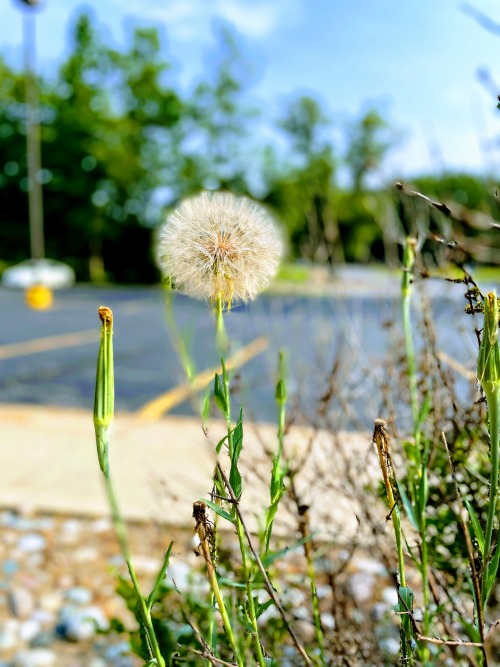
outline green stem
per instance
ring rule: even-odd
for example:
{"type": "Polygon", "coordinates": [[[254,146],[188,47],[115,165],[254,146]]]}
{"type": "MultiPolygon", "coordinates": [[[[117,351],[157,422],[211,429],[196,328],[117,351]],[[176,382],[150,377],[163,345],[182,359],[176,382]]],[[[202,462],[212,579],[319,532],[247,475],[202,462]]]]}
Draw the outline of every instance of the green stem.
{"type": "Polygon", "coordinates": [[[136,574],[132,564],[128,542],[126,528],[122,517],[119,508],[111,477],[109,473],[104,475],[105,488],[112,513],[112,519],[115,530],[123,557],[126,562],[127,566],[138,600],[140,606],[142,619],[146,630],[148,641],[153,657],[156,659],[158,667],[165,667],[165,662],[160,651],[153,626],[150,611],[141,592],[136,574]]]}
{"type": "Polygon", "coordinates": [[[248,566],[246,551],[244,531],[238,516],[236,516],[236,521],[237,531],[242,561],[243,573],[246,585],[248,612],[254,632],[252,633],[258,664],[262,667],[266,667],[265,659],[262,650],[262,646],[260,641],[254,602],[253,595],[253,591],[251,581],[251,575],[248,566]]]}
{"type": "Polygon", "coordinates": [[[499,458],[500,436],[500,392],[495,390],[487,395],[487,399],[489,422],[490,443],[491,455],[490,490],[487,519],[484,543],[484,563],[482,579],[482,605],[484,610],[488,601],[486,596],[487,592],[486,581],[493,538],[494,525],[497,514],[498,491],[499,481],[499,458]]]}
{"type": "Polygon", "coordinates": [[[217,604],[229,642],[234,653],[236,661],[239,667],[245,667],[237,647],[232,627],[227,611],[222,594],[220,590],[214,568],[211,562],[209,553],[207,548],[205,555],[206,560],[207,558],[207,569],[211,587],[216,600],[217,604]]]}
{"type": "MultiPolygon", "coordinates": [[[[418,484],[414,490],[413,504],[418,513],[417,518],[421,542],[421,572],[423,592],[423,629],[426,636],[429,631],[430,618],[429,609],[430,595],[428,573],[428,551],[426,537],[426,507],[422,500],[420,490],[427,482],[427,470],[428,456],[421,451],[421,432],[418,394],[416,361],[411,322],[411,305],[412,281],[415,259],[416,239],[407,237],[405,246],[403,259],[402,294],[402,321],[407,365],[415,447],[418,459],[418,467],[417,474],[418,484]]],[[[429,655],[428,647],[424,646],[422,650],[422,658],[425,663],[429,655]]]]}
{"type": "MultiPolygon", "coordinates": [[[[326,660],[324,652],[324,637],[319,606],[319,602],[317,594],[316,579],[316,574],[314,565],[310,535],[308,527],[307,511],[300,518],[300,530],[304,543],[304,554],[306,559],[308,576],[310,583],[310,589],[314,623],[316,635],[320,652],[320,657],[321,665],[326,666],[326,660]]],[[[295,496],[295,491],[292,492],[295,496]]]]}

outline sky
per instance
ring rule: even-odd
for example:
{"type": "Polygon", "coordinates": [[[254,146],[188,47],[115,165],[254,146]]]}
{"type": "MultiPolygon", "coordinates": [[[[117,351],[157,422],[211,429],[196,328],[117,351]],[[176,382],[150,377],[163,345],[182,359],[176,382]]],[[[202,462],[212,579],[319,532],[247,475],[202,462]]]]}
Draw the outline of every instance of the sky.
{"type": "MultiPolygon", "coordinates": [[[[496,0],[471,0],[469,5],[459,0],[328,0],[86,0],[41,0],[37,15],[37,63],[42,72],[52,74],[69,50],[70,27],[81,10],[89,10],[115,46],[126,46],[134,26],[159,25],[164,39],[166,57],[174,64],[174,74],[185,88],[206,74],[206,56],[216,47],[214,26],[222,20],[234,27],[245,58],[252,63],[255,74],[251,94],[276,116],[295,95],[308,94],[319,98],[337,129],[372,105],[381,110],[398,132],[399,141],[384,166],[382,178],[403,178],[429,171],[464,170],[500,176],[500,112],[496,108],[496,94],[500,92],[500,3],[496,0]],[[476,9],[498,24],[496,34],[484,28],[472,14],[476,9]],[[487,71],[496,85],[488,87],[478,79],[478,71],[487,71]]],[[[22,3],[18,0],[0,0],[0,52],[11,65],[22,65],[22,3]]]]}

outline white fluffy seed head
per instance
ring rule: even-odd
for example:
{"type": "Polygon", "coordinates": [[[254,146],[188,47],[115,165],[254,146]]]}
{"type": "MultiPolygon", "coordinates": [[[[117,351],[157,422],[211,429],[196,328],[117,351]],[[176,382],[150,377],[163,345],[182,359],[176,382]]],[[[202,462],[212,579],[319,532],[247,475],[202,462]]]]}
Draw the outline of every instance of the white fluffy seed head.
{"type": "Polygon", "coordinates": [[[281,237],[272,219],[264,209],[248,199],[227,193],[214,193],[204,192],[198,196],[185,200],[168,218],[160,233],[159,259],[162,270],[178,290],[194,297],[214,301],[220,300],[230,306],[232,301],[245,301],[251,299],[268,284],[277,271],[282,251],[281,237]]]}

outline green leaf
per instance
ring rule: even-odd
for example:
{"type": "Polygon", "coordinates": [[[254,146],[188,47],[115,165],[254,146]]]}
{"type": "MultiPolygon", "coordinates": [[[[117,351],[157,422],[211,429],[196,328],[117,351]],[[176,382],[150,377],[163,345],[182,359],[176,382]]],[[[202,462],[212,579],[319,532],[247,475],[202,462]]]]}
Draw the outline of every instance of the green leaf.
{"type": "Polygon", "coordinates": [[[240,408],[239,418],[236,426],[233,431],[233,440],[231,458],[231,467],[229,477],[229,482],[236,498],[240,498],[242,491],[242,479],[238,467],[238,462],[243,446],[243,426],[242,422],[243,418],[243,410],[240,408]]]}
{"type": "Polygon", "coordinates": [[[270,606],[274,604],[273,600],[271,599],[270,599],[264,603],[260,604],[257,604],[255,608],[256,610],[256,618],[259,618],[270,606]]]}
{"type": "Polygon", "coordinates": [[[166,571],[168,567],[171,554],[174,543],[173,540],[169,546],[164,558],[161,569],[160,570],[155,581],[152,591],[147,600],[147,604],[148,610],[152,610],[151,609],[154,603],[158,597],[160,589],[162,583],[166,577],[166,571]]]}
{"type": "Polygon", "coordinates": [[[417,422],[415,426],[415,430],[420,431],[422,425],[425,421],[429,413],[432,406],[432,401],[431,397],[428,393],[424,399],[424,401],[419,413],[418,416],[417,422]]]}
{"type": "Polygon", "coordinates": [[[478,518],[472,506],[468,500],[464,499],[464,503],[467,509],[472,526],[475,538],[476,538],[481,555],[484,555],[484,534],[482,529],[478,518]]]}
{"type": "Polygon", "coordinates": [[[466,633],[470,641],[480,643],[481,641],[481,636],[478,629],[472,624],[463,619],[463,616],[460,621],[460,622],[466,633]]]}
{"type": "Polygon", "coordinates": [[[222,577],[218,579],[218,583],[225,586],[240,589],[246,589],[246,584],[241,582],[238,582],[228,578],[222,577]]]}
{"type": "Polygon", "coordinates": [[[489,599],[491,592],[496,580],[500,558],[500,549],[497,543],[497,545],[492,558],[487,567],[487,572],[486,577],[484,599],[486,601],[489,599]]]}
{"type": "Polygon", "coordinates": [[[218,443],[216,447],[216,453],[219,454],[221,450],[223,445],[228,438],[228,437],[227,433],[218,443]]]}
{"type": "Polygon", "coordinates": [[[270,494],[271,502],[274,502],[278,499],[283,495],[283,482],[285,474],[281,467],[281,463],[279,457],[273,457],[273,465],[271,479],[270,490],[270,494]]]}
{"type": "Polygon", "coordinates": [[[399,605],[399,610],[403,612],[412,611],[413,609],[413,598],[414,600],[413,592],[411,588],[406,586],[407,587],[399,587],[399,598],[400,596],[399,605]]]}
{"type": "Polygon", "coordinates": [[[225,416],[228,412],[228,404],[224,386],[219,376],[216,372],[214,380],[214,396],[215,402],[217,406],[225,416]]]}
{"type": "Polygon", "coordinates": [[[225,510],[220,506],[208,500],[204,499],[199,499],[206,503],[206,505],[210,507],[214,512],[223,518],[235,525],[236,523],[235,519],[225,510]]]}
{"type": "Polygon", "coordinates": [[[206,426],[210,412],[210,393],[209,391],[205,397],[203,404],[201,417],[202,419],[202,426],[206,426]]]}
{"type": "Polygon", "coordinates": [[[418,523],[414,511],[413,507],[407,495],[403,485],[397,480],[396,481],[398,490],[405,512],[413,527],[418,531],[418,523]]]}
{"type": "Polygon", "coordinates": [[[248,617],[241,615],[239,620],[242,626],[249,634],[253,634],[254,633],[254,629],[252,624],[248,617]]]}
{"type": "Polygon", "coordinates": [[[429,495],[428,475],[426,469],[424,469],[421,476],[419,483],[418,496],[418,505],[419,515],[422,516],[424,515],[429,495]]]}
{"type": "Polygon", "coordinates": [[[265,569],[269,568],[275,561],[285,556],[292,551],[297,549],[307,542],[313,539],[313,535],[311,534],[304,538],[300,539],[295,542],[290,546],[280,550],[276,552],[269,552],[262,558],[262,562],[265,569]]]}

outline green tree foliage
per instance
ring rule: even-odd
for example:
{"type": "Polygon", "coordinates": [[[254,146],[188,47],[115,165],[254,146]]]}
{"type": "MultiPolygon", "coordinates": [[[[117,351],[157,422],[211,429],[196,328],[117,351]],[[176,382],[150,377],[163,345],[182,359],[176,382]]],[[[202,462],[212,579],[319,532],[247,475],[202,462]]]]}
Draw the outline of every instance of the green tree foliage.
{"type": "Polygon", "coordinates": [[[0,189],[2,201],[2,224],[0,224],[0,246],[2,250],[2,258],[15,262],[25,258],[29,250],[27,195],[26,158],[26,148],[24,130],[24,106],[18,102],[24,98],[24,85],[23,78],[17,75],[0,58],[0,189]]]}
{"type": "Polygon", "coordinates": [[[276,169],[265,201],[279,211],[289,234],[291,247],[295,255],[318,261],[333,261],[339,258],[338,230],[333,203],[335,164],[333,147],[324,137],[329,122],[317,102],[309,97],[300,97],[292,102],[286,116],[278,123],[286,135],[291,148],[292,159],[287,155],[286,164],[276,169]]]}
{"type": "MultiPolygon", "coordinates": [[[[206,57],[207,69],[192,90],[182,94],[169,71],[156,28],[136,28],[126,49],[114,50],[85,13],[73,25],[71,51],[55,78],[39,81],[43,169],[39,176],[43,184],[47,256],[66,261],[74,267],[79,280],[130,282],[147,282],[159,279],[152,248],[155,228],[179,199],[203,189],[223,189],[260,198],[276,212],[288,235],[290,257],[333,264],[340,262],[397,261],[397,241],[410,231],[428,230],[459,241],[473,239],[472,257],[484,261],[495,260],[491,251],[491,218],[499,218],[493,185],[464,174],[422,178],[413,184],[429,196],[454,202],[463,221],[459,224],[410,197],[392,195],[392,189],[376,184],[378,171],[398,137],[378,110],[369,109],[349,124],[341,151],[334,140],[339,131],[318,101],[308,95],[294,98],[276,123],[248,104],[248,90],[253,74],[234,35],[225,27],[218,28],[216,53],[206,57]]],[[[0,214],[0,261],[14,263],[29,256],[25,130],[24,77],[0,59],[0,194],[3,205],[0,214]]]]}
{"type": "Polygon", "coordinates": [[[394,132],[384,118],[374,109],[370,109],[352,124],[348,133],[348,148],[345,160],[351,175],[354,192],[358,193],[364,191],[366,178],[380,167],[389,150],[393,147],[395,140],[394,132]]]}
{"type": "MultiPolygon", "coordinates": [[[[160,44],[155,30],[136,29],[129,52],[120,53],[106,46],[93,29],[89,17],[82,14],[74,28],[72,53],[61,69],[57,80],[52,86],[44,85],[41,90],[42,151],[44,187],[45,224],[48,256],[57,257],[73,265],[80,279],[130,281],[156,280],[157,274],[151,252],[151,226],[159,221],[161,213],[154,201],[155,188],[167,182],[168,161],[163,158],[169,146],[169,130],[180,120],[182,104],[176,93],[161,83],[166,66],[160,57],[160,44]]],[[[24,145],[17,138],[22,138],[24,109],[15,99],[22,99],[19,77],[11,73],[3,78],[1,108],[14,141],[11,146],[3,142],[0,157],[4,165],[9,161],[19,165],[18,172],[2,186],[9,189],[8,199],[19,212],[16,224],[25,231],[22,239],[18,233],[10,244],[9,258],[19,259],[28,252],[25,193],[22,186],[25,181],[24,145]]]]}
{"type": "Polygon", "coordinates": [[[244,95],[251,76],[250,68],[243,58],[234,37],[227,27],[222,26],[217,30],[218,52],[213,61],[213,69],[208,80],[202,80],[196,86],[187,104],[183,124],[184,134],[182,144],[182,151],[179,157],[183,167],[181,173],[184,185],[182,195],[202,189],[225,189],[241,194],[247,194],[249,174],[250,129],[249,123],[256,112],[245,104],[244,95]]]}

